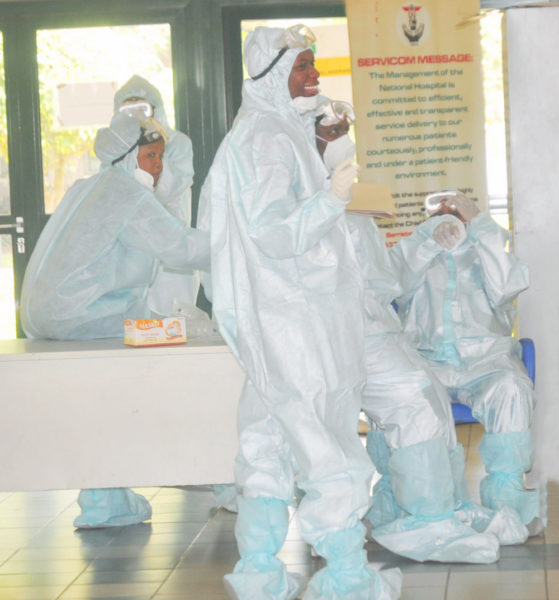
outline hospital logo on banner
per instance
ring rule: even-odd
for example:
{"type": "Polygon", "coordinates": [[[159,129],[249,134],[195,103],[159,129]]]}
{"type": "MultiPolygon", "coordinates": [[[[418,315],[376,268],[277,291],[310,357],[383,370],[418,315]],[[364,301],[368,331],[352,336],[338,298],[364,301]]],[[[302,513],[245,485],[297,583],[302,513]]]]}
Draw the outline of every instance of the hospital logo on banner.
{"type": "Polygon", "coordinates": [[[431,25],[428,11],[425,6],[414,4],[406,4],[397,12],[396,21],[396,28],[398,36],[404,44],[414,46],[421,46],[429,37],[431,30],[431,25]]]}

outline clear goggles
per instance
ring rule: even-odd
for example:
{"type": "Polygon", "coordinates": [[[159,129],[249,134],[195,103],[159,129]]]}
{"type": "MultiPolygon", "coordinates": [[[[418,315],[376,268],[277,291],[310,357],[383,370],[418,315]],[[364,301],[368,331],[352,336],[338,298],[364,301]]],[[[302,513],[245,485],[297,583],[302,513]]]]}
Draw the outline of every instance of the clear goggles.
{"type": "Polygon", "coordinates": [[[323,106],[320,106],[318,111],[322,116],[320,123],[322,125],[328,126],[336,124],[343,121],[347,121],[350,126],[355,122],[355,114],[352,105],[344,101],[331,101],[323,106]]]}
{"type": "Polygon", "coordinates": [[[428,194],[425,198],[425,210],[427,215],[431,216],[439,211],[442,205],[447,203],[447,201],[454,199],[458,193],[456,190],[444,190],[439,192],[428,194]]]}
{"type": "Polygon", "coordinates": [[[301,49],[310,47],[316,40],[316,38],[312,31],[307,26],[300,24],[289,27],[284,31],[279,41],[280,48],[276,56],[264,70],[258,74],[252,77],[252,80],[258,80],[265,76],[278,62],[288,49],[301,48],[301,49]]]}
{"type": "Polygon", "coordinates": [[[154,113],[154,108],[150,102],[143,98],[136,97],[132,97],[124,100],[119,109],[119,112],[123,112],[135,117],[144,118],[152,117],[154,113]]]}
{"type": "Polygon", "coordinates": [[[295,48],[306,48],[312,46],[316,41],[316,37],[310,28],[302,24],[297,24],[286,29],[282,35],[280,42],[282,48],[294,49],[295,48]]]}

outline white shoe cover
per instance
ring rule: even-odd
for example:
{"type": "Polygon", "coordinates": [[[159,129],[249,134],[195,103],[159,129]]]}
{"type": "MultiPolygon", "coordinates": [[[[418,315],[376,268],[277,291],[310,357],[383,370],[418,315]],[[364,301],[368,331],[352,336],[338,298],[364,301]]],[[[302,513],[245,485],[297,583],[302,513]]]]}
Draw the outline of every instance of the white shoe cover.
{"type": "Polygon", "coordinates": [[[317,572],[311,579],[302,600],[398,600],[401,594],[402,576],[400,569],[389,569],[380,571],[370,566],[355,569],[352,573],[345,571],[341,572],[332,570],[326,567],[317,572]]]}
{"type": "Polygon", "coordinates": [[[376,542],[396,554],[421,562],[426,561],[476,563],[491,563],[499,560],[499,541],[494,533],[479,533],[462,523],[456,517],[437,521],[424,521],[414,517],[407,517],[383,526],[374,530],[373,537],[376,542]]]}
{"type": "Polygon", "coordinates": [[[485,530],[485,533],[494,533],[498,538],[500,545],[510,545],[523,544],[527,539],[529,534],[528,529],[521,521],[518,512],[514,509],[505,505],[500,510],[496,511],[494,516],[489,525],[485,530]]]}
{"type": "Polygon", "coordinates": [[[544,520],[536,516],[527,526],[528,531],[529,533],[529,537],[540,536],[544,531],[546,526],[544,520]]]}
{"type": "Polygon", "coordinates": [[[305,586],[305,581],[303,576],[297,573],[282,572],[276,571],[268,571],[264,572],[255,572],[233,573],[224,576],[223,580],[225,589],[229,596],[233,600],[295,600],[300,594],[305,586]]]}
{"type": "Polygon", "coordinates": [[[496,535],[499,541],[500,545],[513,545],[522,544],[528,539],[528,530],[521,520],[520,516],[516,510],[506,505],[499,510],[495,511],[486,507],[470,502],[454,513],[462,523],[470,527],[480,533],[492,533],[496,535]]]}

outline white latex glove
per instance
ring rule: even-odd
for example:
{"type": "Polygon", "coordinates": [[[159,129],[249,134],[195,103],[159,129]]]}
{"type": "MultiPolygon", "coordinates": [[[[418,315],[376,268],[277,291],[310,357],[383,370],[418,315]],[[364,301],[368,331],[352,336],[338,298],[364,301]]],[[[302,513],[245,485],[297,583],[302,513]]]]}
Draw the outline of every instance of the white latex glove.
{"type": "Polygon", "coordinates": [[[476,216],[480,212],[475,202],[463,194],[459,192],[455,197],[449,198],[445,203],[448,207],[458,212],[467,223],[476,216]]]}
{"type": "Polygon", "coordinates": [[[458,246],[466,236],[464,225],[456,217],[451,221],[445,220],[436,227],[433,232],[433,239],[444,248],[448,250],[451,250],[458,246]]]}
{"type": "Polygon", "coordinates": [[[345,207],[351,200],[351,195],[350,191],[353,184],[359,168],[353,161],[353,157],[350,157],[339,164],[334,170],[331,177],[332,185],[332,191],[338,201],[345,207]]]}

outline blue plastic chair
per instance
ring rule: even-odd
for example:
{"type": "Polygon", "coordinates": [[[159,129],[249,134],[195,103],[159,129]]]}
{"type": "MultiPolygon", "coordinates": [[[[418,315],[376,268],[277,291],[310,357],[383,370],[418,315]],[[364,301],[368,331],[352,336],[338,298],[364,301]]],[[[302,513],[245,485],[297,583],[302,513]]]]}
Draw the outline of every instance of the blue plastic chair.
{"type": "MultiPolygon", "coordinates": [[[[522,348],[522,359],[526,368],[528,375],[535,385],[535,346],[533,340],[530,338],[523,338],[519,340],[522,348]]],[[[456,424],[471,423],[475,423],[478,421],[473,417],[470,406],[457,403],[452,403],[452,410],[453,416],[456,424]]]]}

